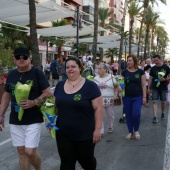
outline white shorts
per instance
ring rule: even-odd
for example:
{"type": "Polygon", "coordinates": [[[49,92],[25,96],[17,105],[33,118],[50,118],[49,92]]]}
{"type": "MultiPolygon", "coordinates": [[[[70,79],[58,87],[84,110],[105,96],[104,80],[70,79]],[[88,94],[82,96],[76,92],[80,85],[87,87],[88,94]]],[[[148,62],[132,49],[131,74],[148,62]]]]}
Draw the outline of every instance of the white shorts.
{"type": "Polygon", "coordinates": [[[25,146],[27,148],[37,148],[39,144],[40,139],[41,127],[41,123],[34,123],[36,124],[26,125],[15,125],[11,124],[10,127],[11,136],[12,140],[13,146],[17,147],[20,146],[25,146]]]}

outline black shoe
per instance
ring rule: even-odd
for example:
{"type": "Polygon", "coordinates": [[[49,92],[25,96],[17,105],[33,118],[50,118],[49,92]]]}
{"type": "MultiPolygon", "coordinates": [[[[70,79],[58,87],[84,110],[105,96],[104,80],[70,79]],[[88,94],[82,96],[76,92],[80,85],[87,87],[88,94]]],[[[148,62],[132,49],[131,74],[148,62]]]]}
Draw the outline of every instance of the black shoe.
{"type": "Polygon", "coordinates": [[[157,117],[154,117],[152,121],[154,123],[158,123],[158,121],[157,117]]]}
{"type": "Polygon", "coordinates": [[[164,120],[165,118],[165,116],[163,112],[161,115],[161,119],[164,120]]]}

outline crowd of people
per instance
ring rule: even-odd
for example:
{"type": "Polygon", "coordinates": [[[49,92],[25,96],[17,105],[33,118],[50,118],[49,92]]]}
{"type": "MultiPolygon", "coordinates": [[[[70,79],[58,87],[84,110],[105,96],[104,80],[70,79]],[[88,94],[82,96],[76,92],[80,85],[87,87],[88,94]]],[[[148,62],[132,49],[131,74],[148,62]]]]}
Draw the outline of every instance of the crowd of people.
{"type": "MultiPolygon", "coordinates": [[[[124,111],[126,116],[127,128],[128,133],[124,138],[130,140],[134,138],[139,141],[141,138],[139,130],[142,105],[149,107],[148,99],[151,99],[153,108],[153,123],[158,123],[158,101],[161,100],[161,119],[165,119],[167,87],[170,79],[170,67],[165,63],[163,63],[161,56],[157,55],[153,56],[153,64],[151,59],[144,60],[138,62],[137,57],[132,55],[127,57],[127,62],[122,60],[120,66],[117,61],[111,63],[101,62],[100,58],[96,58],[96,62],[92,63],[92,56],[86,54],[80,59],[71,55],[64,60],[62,66],[62,73],[60,73],[60,67],[57,57],[51,64],[48,60],[43,71],[36,68],[31,65],[31,59],[28,48],[23,47],[17,47],[14,52],[14,62],[17,68],[10,71],[5,85],[5,91],[2,97],[0,111],[0,132],[4,127],[4,116],[10,102],[11,104],[11,111],[9,120],[11,137],[13,146],[17,147],[19,158],[20,170],[29,170],[31,165],[37,170],[41,170],[41,158],[37,150],[40,138],[41,124],[43,121],[43,117],[38,106],[43,103],[48,98],[53,96],[56,107],[56,113],[58,117],[55,125],[59,128],[56,132],[56,143],[61,161],[60,170],[74,170],[76,162],[79,162],[83,169],[88,170],[96,170],[97,162],[94,153],[95,145],[100,142],[104,133],[104,126],[108,128],[107,133],[113,133],[115,116],[114,111],[116,107],[113,100],[117,99],[118,93],[122,92],[122,98],[124,111]],[[17,104],[15,87],[18,82],[26,86],[27,81],[33,81],[28,99],[23,99],[17,104]],[[83,77],[82,74],[87,67],[92,68],[94,77],[93,81],[83,77]],[[52,84],[55,88],[53,95],[49,83],[51,72],[52,74],[52,84]],[[103,122],[103,115],[105,111],[108,117],[107,126],[103,122]],[[22,119],[18,120],[18,114],[21,107],[24,112],[22,119]],[[59,75],[62,75],[62,81],[59,81],[59,75]],[[116,78],[122,79],[122,85],[116,78]],[[117,75],[120,67],[121,74],[117,75]],[[54,83],[57,79],[57,84],[54,83]]],[[[47,127],[50,132],[51,127],[47,127]]]]}

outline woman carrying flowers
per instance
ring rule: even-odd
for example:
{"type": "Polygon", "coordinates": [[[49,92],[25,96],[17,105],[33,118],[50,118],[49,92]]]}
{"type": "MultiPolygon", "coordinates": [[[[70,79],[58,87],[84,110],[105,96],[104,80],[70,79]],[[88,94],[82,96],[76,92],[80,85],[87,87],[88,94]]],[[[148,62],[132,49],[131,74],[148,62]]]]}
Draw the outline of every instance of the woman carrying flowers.
{"type": "Polygon", "coordinates": [[[133,138],[134,135],[137,141],[138,140],[140,139],[139,129],[141,112],[142,103],[142,101],[144,105],[146,102],[146,78],[145,74],[143,70],[138,68],[138,62],[136,57],[134,56],[128,56],[127,59],[127,69],[125,69],[122,73],[123,79],[124,77],[125,91],[125,95],[123,98],[123,102],[126,115],[126,120],[129,133],[128,134],[126,137],[127,140],[129,140],[133,138]]]}

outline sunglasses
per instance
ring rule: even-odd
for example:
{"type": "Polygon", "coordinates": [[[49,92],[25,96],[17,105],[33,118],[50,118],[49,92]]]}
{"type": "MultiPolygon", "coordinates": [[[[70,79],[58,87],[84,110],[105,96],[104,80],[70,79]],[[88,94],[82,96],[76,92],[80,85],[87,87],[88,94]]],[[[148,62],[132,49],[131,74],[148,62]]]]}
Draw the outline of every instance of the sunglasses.
{"type": "Polygon", "coordinates": [[[22,55],[15,56],[15,59],[18,60],[22,59],[26,60],[30,57],[23,55],[22,55]]]}

